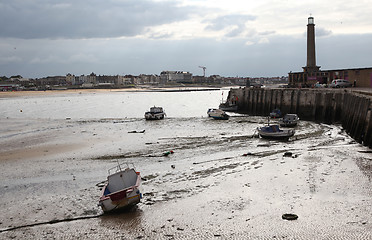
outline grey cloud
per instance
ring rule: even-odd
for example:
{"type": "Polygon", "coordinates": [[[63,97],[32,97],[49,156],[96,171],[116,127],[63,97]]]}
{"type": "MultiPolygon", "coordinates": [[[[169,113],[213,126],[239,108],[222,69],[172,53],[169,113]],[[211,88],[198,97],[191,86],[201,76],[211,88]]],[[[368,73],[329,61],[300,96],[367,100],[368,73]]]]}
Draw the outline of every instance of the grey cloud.
{"type": "Polygon", "coordinates": [[[235,28],[233,29],[224,36],[228,37],[235,37],[239,35],[243,30],[241,27],[237,27],[239,28],[235,28]]]}
{"type": "Polygon", "coordinates": [[[166,33],[159,33],[155,34],[151,34],[149,37],[149,38],[154,39],[167,39],[172,37],[173,35],[174,34],[166,33]]]}
{"type": "Polygon", "coordinates": [[[277,32],[275,31],[263,31],[265,32],[260,32],[257,34],[264,36],[274,34],[277,32]]]}
{"type": "Polygon", "coordinates": [[[28,39],[47,38],[55,39],[56,38],[74,39],[81,38],[102,38],[126,36],[134,36],[145,32],[147,27],[185,20],[198,10],[191,7],[182,7],[178,6],[176,1],[162,2],[155,2],[148,0],[143,1],[133,0],[91,0],[87,1],[83,0],[66,0],[61,3],[56,1],[42,0],[12,0],[10,1],[1,1],[0,6],[0,37],[28,39]]]}
{"type": "Polygon", "coordinates": [[[319,27],[316,28],[316,33],[315,33],[317,37],[321,37],[328,36],[332,34],[332,31],[331,30],[327,30],[323,28],[319,27]]]}
{"type": "Polygon", "coordinates": [[[257,18],[256,17],[251,15],[246,15],[235,14],[231,15],[227,15],[221,16],[211,20],[205,21],[203,21],[208,23],[208,24],[205,29],[207,30],[218,31],[226,29],[232,29],[224,36],[230,37],[234,37],[244,32],[247,28],[245,24],[249,21],[253,21],[257,18]]]}
{"type": "MultiPolygon", "coordinates": [[[[290,71],[302,71],[302,67],[306,65],[306,37],[299,38],[286,35],[273,35],[267,37],[269,41],[265,44],[258,44],[246,45],[246,39],[238,38],[222,41],[212,38],[204,38],[188,40],[169,40],[163,39],[153,40],[132,38],[68,40],[64,39],[53,40],[41,39],[26,40],[22,39],[12,39],[13,45],[4,44],[8,39],[0,39],[0,74],[10,76],[19,74],[25,77],[41,77],[51,75],[63,75],[69,72],[76,75],[92,73],[109,75],[124,74],[158,74],[164,70],[182,70],[189,71],[196,75],[202,75],[202,70],[197,66],[201,65],[206,66],[208,75],[218,74],[224,76],[279,76],[286,75],[290,71]]],[[[334,34],[328,37],[316,39],[316,47],[317,63],[324,69],[332,69],[366,67],[370,66],[370,58],[372,50],[372,34],[352,35],[338,35],[334,34]]]]}

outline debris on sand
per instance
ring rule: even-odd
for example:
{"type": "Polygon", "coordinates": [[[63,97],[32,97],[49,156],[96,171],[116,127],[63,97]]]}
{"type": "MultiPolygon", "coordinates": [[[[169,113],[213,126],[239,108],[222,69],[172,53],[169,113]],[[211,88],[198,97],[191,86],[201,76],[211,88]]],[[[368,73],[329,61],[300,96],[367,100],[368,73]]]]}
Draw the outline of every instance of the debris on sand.
{"type": "Polygon", "coordinates": [[[282,219],[289,220],[294,220],[298,219],[298,216],[295,214],[289,213],[284,214],[282,215],[282,219]]]}
{"type": "Polygon", "coordinates": [[[283,156],[286,157],[292,157],[292,152],[285,152],[283,156]]]}
{"type": "Polygon", "coordinates": [[[169,156],[167,155],[172,154],[175,152],[171,150],[171,151],[164,152],[163,155],[164,156],[169,156]]]}
{"type": "Polygon", "coordinates": [[[127,133],[145,133],[145,130],[139,131],[133,130],[135,131],[130,131],[127,133]]]}

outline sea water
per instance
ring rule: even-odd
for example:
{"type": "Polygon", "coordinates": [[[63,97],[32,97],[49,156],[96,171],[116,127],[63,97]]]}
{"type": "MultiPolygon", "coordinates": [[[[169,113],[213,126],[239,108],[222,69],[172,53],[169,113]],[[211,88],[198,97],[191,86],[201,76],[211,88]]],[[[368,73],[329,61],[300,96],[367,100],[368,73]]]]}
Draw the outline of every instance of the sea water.
{"type": "Polygon", "coordinates": [[[64,93],[49,95],[51,94],[36,96],[26,96],[14,98],[0,98],[0,118],[49,119],[63,119],[67,118],[80,119],[119,118],[143,118],[145,111],[148,111],[150,107],[155,106],[163,107],[168,117],[173,118],[198,117],[206,116],[207,108],[218,108],[219,103],[223,100],[223,96],[227,97],[229,90],[217,90],[213,91],[194,91],[172,92],[132,92],[124,91],[84,92],[64,93]]]}

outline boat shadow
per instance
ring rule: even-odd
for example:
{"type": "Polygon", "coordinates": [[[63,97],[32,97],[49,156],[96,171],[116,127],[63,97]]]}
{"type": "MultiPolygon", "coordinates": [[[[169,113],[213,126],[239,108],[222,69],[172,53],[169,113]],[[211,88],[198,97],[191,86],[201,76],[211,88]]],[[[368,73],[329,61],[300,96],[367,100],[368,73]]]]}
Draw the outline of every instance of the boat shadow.
{"type": "Polygon", "coordinates": [[[122,228],[135,228],[135,227],[140,225],[141,224],[143,215],[143,211],[136,205],[132,206],[120,209],[120,210],[107,213],[104,213],[100,218],[101,222],[101,226],[109,228],[115,227],[122,228]]]}

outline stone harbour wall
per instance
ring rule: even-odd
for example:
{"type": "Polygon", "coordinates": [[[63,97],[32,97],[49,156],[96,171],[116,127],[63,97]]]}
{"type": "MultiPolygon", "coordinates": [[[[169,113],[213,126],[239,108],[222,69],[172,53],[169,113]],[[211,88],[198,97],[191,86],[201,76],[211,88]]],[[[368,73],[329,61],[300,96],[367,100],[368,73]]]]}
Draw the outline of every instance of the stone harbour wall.
{"type": "Polygon", "coordinates": [[[283,114],[290,113],[296,113],[300,119],[307,120],[329,124],[340,123],[347,133],[358,142],[372,149],[372,126],[371,111],[372,97],[369,92],[358,91],[349,89],[274,89],[252,88],[239,88],[235,89],[231,88],[229,92],[228,100],[233,99],[237,100],[238,108],[238,112],[253,115],[268,116],[271,111],[277,108],[281,110],[283,114]]]}

